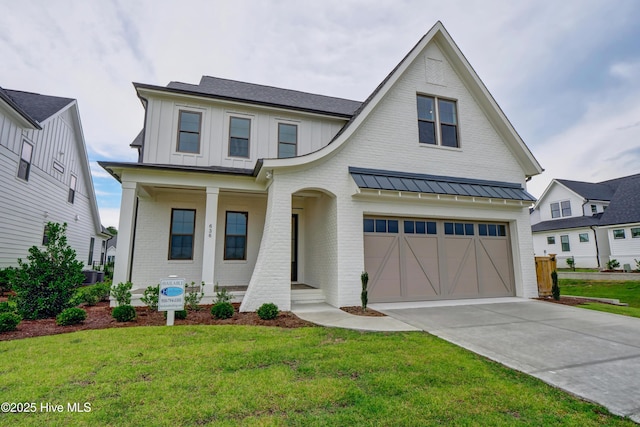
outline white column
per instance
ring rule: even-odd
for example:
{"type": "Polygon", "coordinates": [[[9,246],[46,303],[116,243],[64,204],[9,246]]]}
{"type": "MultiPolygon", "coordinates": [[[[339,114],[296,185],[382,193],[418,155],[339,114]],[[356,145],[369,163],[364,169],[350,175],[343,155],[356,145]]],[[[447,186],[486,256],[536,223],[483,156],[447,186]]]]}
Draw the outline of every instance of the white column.
{"type": "Polygon", "coordinates": [[[205,224],[203,250],[202,271],[202,280],[205,284],[205,292],[208,296],[213,294],[213,288],[215,284],[214,279],[214,274],[216,251],[217,220],[218,212],[218,208],[219,188],[215,187],[206,187],[206,201],[205,224]]]}
{"type": "Polygon", "coordinates": [[[118,233],[118,240],[116,249],[116,253],[113,282],[115,284],[127,282],[130,274],[131,268],[130,262],[133,239],[133,228],[135,220],[136,192],[137,185],[136,182],[126,181],[122,181],[122,190],[120,214],[118,233]]]}

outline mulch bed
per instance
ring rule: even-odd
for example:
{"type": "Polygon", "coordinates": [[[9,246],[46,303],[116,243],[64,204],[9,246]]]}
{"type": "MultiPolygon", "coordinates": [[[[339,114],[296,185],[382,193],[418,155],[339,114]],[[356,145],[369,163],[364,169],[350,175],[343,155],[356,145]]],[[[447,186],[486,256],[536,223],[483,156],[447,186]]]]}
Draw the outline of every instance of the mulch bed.
{"type": "MultiPolygon", "coordinates": [[[[82,306],[87,312],[87,318],[82,324],[69,326],[57,326],[54,319],[24,320],[18,325],[17,330],[0,334],[0,341],[12,340],[40,336],[73,332],[81,330],[145,326],[161,326],[166,325],[165,313],[150,310],[146,307],[136,307],[137,317],[133,322],[117,322],[111,315],[112,309],[107,302],[101,302],[94,306],[82,306]]],[[[277,318],[272,320],[261,320],[255,312],[238,313],[239,304],[234,304],[236,311],[231,318],[222,320],[214,319],[210,313],[211,305],[202,305],[200,311],[189,311],[187,319],[174,321],[174,325],[250,325],[271,326],[283,328],[294,328],[316,326],[312,323],[301,319],[290,312],[280,312],[277,318]]]]}
{"type": "Polygon", "coordinates": [[[560,300],[556,300],[549,296],[550,297],[540,297],[536,299],[547,302],[572,306],[576,306],[584,304],[596,302],[604,304],[609,304],[606,302],[600,301],[596,301],[588,299],[569,297],[560,296],[560,300]]]}
{"type": "Polygon", "coordinates": [[[363,311],[361,306],[348,306],[344,307],[340,307],[340,309],[350,314],[362,316],[377,317],[382,317],[386,316],[386,315],[377,311],[367,308],[366,311],[363,311]]]}

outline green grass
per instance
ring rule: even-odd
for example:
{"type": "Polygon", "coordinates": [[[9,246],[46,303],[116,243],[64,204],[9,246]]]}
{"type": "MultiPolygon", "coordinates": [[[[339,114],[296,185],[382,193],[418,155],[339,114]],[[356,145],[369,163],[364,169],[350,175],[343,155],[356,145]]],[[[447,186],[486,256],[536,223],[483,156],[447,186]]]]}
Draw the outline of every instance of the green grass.
{"type": "Polygon", "coordinates": [[[557,268],[557,271],[560,272],[596,272],[600,271],[596,268],[575,268],[575,270],[574,270],[570,268],[557,268]]]}
{"type": "Polygon", "coordinates": [[[402,426],[449,425],[635,425],[630,421],[611,415],[602,407],[582,401],[536,379],[509,369],[425,333],[370,333],[317,327],[287,330],[263,327],[223,326],[180,326],[166,327],[115,328],[4,342],[0,342],[0,395],[3,401],[35,402],[38,409],[43,401],[66,406],[68,402],[91,403],[91,413],[62,413],[0,414],[0,425],[23,426],[61,425],[150,425],[154,426],[173,425],[320,425],[335,426],[398,425],[402,426]]]}
{"type": "Polygon", "coordinates": [[[636,307],[619,306],[615,305],[594,302],[585,304],[578,306],[581,308],[585,308],[593,310],[605,312],[640,318],[640,308],[636,307]]]}
{"type": "Polygon", "coordinates": [[[569,295],[594,297],[613,298],[618,299],[622,302],[628,303],[630,307],[636,307],[640,308],[640,281],[594,281],[574,279],[560,279],[559,283],[562,295],[569,295]]]}

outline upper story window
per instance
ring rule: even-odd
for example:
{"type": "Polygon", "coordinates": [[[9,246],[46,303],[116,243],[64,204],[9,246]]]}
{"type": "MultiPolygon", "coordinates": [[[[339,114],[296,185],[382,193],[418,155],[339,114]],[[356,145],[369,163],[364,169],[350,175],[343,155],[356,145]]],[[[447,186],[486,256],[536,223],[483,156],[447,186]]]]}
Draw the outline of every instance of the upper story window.
{"type": "Polygon", "coordinates": [[[597,212],[597,206],[595,205],[590,205],[591,210],[592,214],[596,214],[597,212]]]}
{"type": "Polygon", "coordinates": [[[230,117],[229,144],[229,156],[249,158],[249,149],[250,131],[251,121],[250,119],[235,117],[230,117]]]}
{"type": "Polygon", "coordinates": [[[419,142],[425,144],[438,145],[450,147],[459,147],[458,134],[457,114],[455,101],[446,100],[428,96],[418,95],[417,100],[419,135],[419,142]]]}
{"type": "Polygon", "coordinates": [[[68,198],[68,202],[72,204],[74,203],[76,190],[77,183],[77,179],[75,175],[71,175],[69,189],[68,198]]]}
{"type": "Polygon", "coordinates": [[[571,210],[570,201],[564,201],[560,202],[550,203],[551,213],[551,218],[567,217],[571,216],[571,210]]]}
{"type": "Polygon", "coordinates": [[[278,158],[286,158],[295,157],[297,153],[297,132],[298,128],[297,125],[288,124],[284,123],[278,123],[278,158]]]}
{"type": "Polygon", "coordinates": [[[200,150],[200,143],[201,123],[202,113],[180,110],[179,115],[177,150],[179,152],[199,154],[200,150]]]}
{"type": "Polygon", "coordinates": [[[23,141],[21,156],[18,169],[18,177],[28,182],[30,172],[32,157],[33,149],[33,145],[25,141],[23,141]]]}

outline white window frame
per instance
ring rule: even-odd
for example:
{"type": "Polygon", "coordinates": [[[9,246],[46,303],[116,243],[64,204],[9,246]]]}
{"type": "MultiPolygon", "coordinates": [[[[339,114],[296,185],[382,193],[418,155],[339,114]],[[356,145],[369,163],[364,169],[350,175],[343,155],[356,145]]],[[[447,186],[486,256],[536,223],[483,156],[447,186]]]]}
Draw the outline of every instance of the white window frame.
{"type": "Polygon", "coordinates": [[[460,124],[458,108],[458,101],[459,100],[421,93],[416,93],[416,116],[418,124],[418,141],[420,146],[435,147],[458,150],[461,149],[460,124]],[[420,119],[417,103],[419,97],[429,98],[433,99],[434,111],[434,118],[435,144],[424,143],[420,141],[420,130],[419,125],[420,121],[430,121],[428,120],[420,119]],[[442,123],[440,119],[440,112],[439,101],[443,101],[450,102],[454,104],[456,124],[455,125],[450,123],[442,123]],[[454,125],[456,129],[456,140],[457,146],[453,147],[442,144],[442,131],[441,127],[443,124],[448,125],[454,125]]]}

